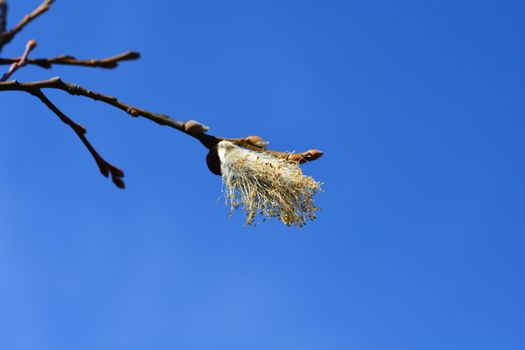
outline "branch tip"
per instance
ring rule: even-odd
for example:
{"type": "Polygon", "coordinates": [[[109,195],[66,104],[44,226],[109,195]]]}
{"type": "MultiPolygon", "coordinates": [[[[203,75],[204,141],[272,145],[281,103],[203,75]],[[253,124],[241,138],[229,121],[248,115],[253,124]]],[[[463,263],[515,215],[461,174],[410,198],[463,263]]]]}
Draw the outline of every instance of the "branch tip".
{"type": "Polygon", "coordinates": [[[35,48],[37,44],[36,40],[32,39],[27,42],[23,55],[18,59],[18,61],[13,62],[6,73],[0,78],[0,82],[6,81],[8,79],[19,69],[23,67],[27,64],[27,59],[30,52],[35,48]]]}
{"type": "Polygon", "coordinates": [[[313,149],[305,152],[304,156],[306,157],[308,161],[312,161],[318,159],[324,155],[324,152],[323,152],[319,150],[313,149]]]}
{"type": "Polygon", "coordinates": [[[26,49],[27,48],[31,50],[34,49],[37,45],[37,41],[35,39],[31,39],[31,41],[30,39],[26,45],[26,49]]]}

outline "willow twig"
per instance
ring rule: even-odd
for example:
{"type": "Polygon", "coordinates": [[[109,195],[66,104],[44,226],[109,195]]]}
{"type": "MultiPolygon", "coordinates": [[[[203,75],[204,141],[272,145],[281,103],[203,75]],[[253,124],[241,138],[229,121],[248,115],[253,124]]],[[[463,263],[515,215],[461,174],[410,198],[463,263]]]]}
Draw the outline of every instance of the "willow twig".
{"type": "Polygon", "coordinates": [[[199,140],[206,148],[211,149],[219,142],[225,140],[246,148],[266,153],[292,161],[296,161],[302,163],[315,160],[321,156],[322,152],[316,150],[312,150],[300,153],[280,152],[265,149],[266,144],[263,140],[256,136],[252,136],[245,138],[226,138],[211,135],[204,133],[209,129],[202,124],[194,121],[179,121],[172,118],[167,115],[152,112],[131,105],[121,101],[116,97],[107,95],[84,88],[78,85],[64,82],[58,76],[47,80],[28,82],[8,81],[4,82],[0,82],[0,91],[22,91],[33,94],[33,92],[42,89],[55,89],[64,91],[72,95],[82,96],[105,103],[121,110],[133,117],[142,117],[158,124],[173,128],[199,140]],[[194,128],[195,124],[201,126],[201,128],[194,128]]]}
{"type": "MultiPolygon", "coordinates": [[[[250,136],[243,138],[226,138],[208,134],[209,127],[195,120],[181,121],[174,119],[167,115],[153,112],[133,106],[114,97],[63,81],[58,77],[40,81],[20,82],[10,79],[16,71],[27,65],[33,65],[46,69],[51,68],[55,65],[64,65],[111,69],[117,67],[122,61],[139,59],[140,53],[132,51],[101,59],[81,59],[65,55],[48,58],[32,58],[28,57],[36,45],[36,40],[29,40],[21,57],[12,58],[0,58],[0,65],[10,65],[7,71],[0,78],[0,91],[18,91],[27,93],[37,98],[64,123],[71,128],[94,159],[102,175],[110,178],[118,188],[125,188],[123,171],[103,158],[86,137],[87,130],[68,116],[51,101],[44,92],[48,89],[60,90],[73,95],[85,97],[102,102],[125,112],[133,117],[142,117],[154,122],[177,130],[198,140],[209,150],[206,159],[209,171],[222,177],[223,181],[229,189],[228,195],[233,208],[243,205],[248,215],[247,223],[252,223],[256,212],[269,217],[279,217],[284,224],[302,226],[306,219],[314,219],[317,208],[313,204],[312,196],[321,189],[321,184],[303,174],[297,164],[316,160],[324,154],[318,150],[310,150],[300,153],[280,152],[266,149],[268,142],[257,136],[250,136]]],[[[49,9],[54,0],[46,0],[11,29],[7,31],[7,17],[8,7],[5,0],[0,0],[0,51],[28,24],[49,9]]]]}
{"type": "MultiPolygon", "coordinates": [[[[129,51],[118,55],[101,59],[78,59],[72,56],[66,55],[50,58],[39,58],[35,59],[33,58],[27,59],[27,64],[31,65],[35,65],[45,69],[50,69],[54,65],[63,65],[78,66],[111,69],[118,67],[118,64],[123,61],[140,59],[140,53],[133,51],[129,51]]],[[[4,65],[11,64],[18,61],[21,58],[0,58],[0,65],[4,65]]]]}
{"type": "Polygon", "coordinates": [[[46,95],[39,89],[35,89],[30,93],[37,97],[67,125],[72,129],[91,154],[96,162],[101,173],[107,178],[110,174],[114,184],[121,189],[125,189],[125,184],[123,180],[124,174],[122,170],[108,162],[101,156],[91,144],[86,137],[87,130],[82,126],[77,123],[70,118],[48,99],[46,95]]]}
{"type": "Polygon", "coordinates": [[[6,81],[8,79],[19,69],[27,64],[27,59],[30,52],[36,47],[37,43],[35,40],[29,40],[27,44],[26,45],[25,50],[23,54],[19,59],[17,62],[13,62],[7,72],[0,78],[0,82],[6,81]]]}
{"type": "Polygon", "coordinates": [[[10,30],[5,32],[0,35],[0,52],[5,45],[12,41],[15,36],[27,25],[42,14],[46,12],[50,7],[54,0],[45,0],[44,2],[29,14],[25,16],[17,25],[10,30]]]}
{"type": "MultiPolygon", "coordinates": [[[[66,65],[105,68],[109,69],[117,67],[120,62],[128,60],[135,60],[141,56],[138,52],[130,51],[111,57],[100,59],[78,59],[72,56],[61,56],[50,58],[27,58],[36,45],[36,41],[32,40],[27,43],[23,56],[15,58],[0,58],[0,65],[11,64],[8,70],[0,79],[0,91],[23,91],[36,97],[73,130],[96,161],[100,171],[106,177],[111,176],[114,183],[120,188],[124,188],[123,171],[105,160],[96,150],[86,138],[86,129],[71,119],[47,98],[42,89],[55,89],[64,91],[72,95],[87,97],[102,102],[119,109],[134,117],[142,117],[161,125],[173,128],[199,140],[204,146],[210,150],[209,156],[215,152],[217,144],[222,141],[229,141],[239,146],[252,150],[269,154],[293,162],[302,163],[314,160],[322,156],[322,152],[315,150],[311,150],[301,153],[279,152],[265,149],[268,143],[258,136],[251,136],[244,138],[225,138],[207,134],[208,127],[194,120],[184,121],[178,121],[166,115],[148,111],[123,102],[114,97],[90,90],[75,84],[64,82],[58,77],[40,81],[20,82],[13,80],[7,81],[18,69],[29,64],[48,69],[55,65],[66,65]]],[[[46,0],[32,12],[24,17],[15,27],[8,31],[6,29],[7,12],[8,8],[4,0],[0,0],[0,51],[7,44],[27,25],[36,18],[48,10],[54,0],[46,0]]],[[[213,173],[219,173],[211,168],[213,173]]]]}

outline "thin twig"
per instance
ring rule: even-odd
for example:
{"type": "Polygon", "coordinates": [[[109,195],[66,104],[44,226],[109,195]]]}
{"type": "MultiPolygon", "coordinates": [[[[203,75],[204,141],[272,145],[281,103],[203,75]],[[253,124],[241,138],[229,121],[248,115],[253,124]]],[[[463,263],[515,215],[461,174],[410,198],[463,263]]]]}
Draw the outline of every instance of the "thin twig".
{"type": "MultiPolygon", "coordinates": [[[[8,7],[6,2],[4,1],[6,0],[0,0],[0,37],[2,36],[4,32],[6,32],[7,21],[7,17],[8,7]]],[[[1,42],[1,38],[0,40],[1,42]]]]}
{"type": "MultiPolygon", "coordinates": [[[[66,55],[50,58],[27,59],[27,64],[31,65],[35,65],[45,69],[50,69],[54,65],[64,65],[79,66],[110,69],[116,68],[120,62],[130,60],[135,60],[140,58],[140,53],[132,51],[129,51],[118,55],[101,59],[78,59],[72,56],[66,55]]],[[[0,65],[7,65],[19,61],[20,58],[0,58],[0,65]]]]}
{"type": "Polygon", "coordinates": [[[173,119],[166,115],[148,111],[132,106],[121,101],[115,97],[106,95],[90,90],[84,88],[78,85],[64,82],[58,76],[47,80],[22,83],[17,81],[8,81],[0,84],[0,91],[15,90],[28,92],[30,93],[36,89],[56,89],[61,90],[73,95],[88,97],[97,101],[103,102],[124,111],[133,117],[137,117],[141,116],[158,124],[169,126],[183,132],[190,134],[185,130],[184,123],[173,119]]]}
{"type": "Polygon", "coordinates": [[[74,131],[93,157],[97,164],[101,173],[107,178],[110,174],[114,184],[121,189],[125,189],[125,184],[123,180],[124,174],[122,170],[108,162],[100,155],[87,139],[85,135],[87,131],[84,127],[78,124],[66,115],[48,99],[46,95],[39,89],[35,89],[30,93],[38,98],[66,124],[74,131]]]}
{"type": "Polygon", "coordinates": [[[14,27],[11,30],[7,31],[0,36],[0,52],[4,46],[13,40],[13,39],[22,29],[36,18],[47,11],[50,7],[54,0],[45,0],[43,3],[29,14],[27,15],[14,27]]]}
{"type": "Polygon", "coordinates": [[[19,69],[27,64],[27,59],[30,52],[36,47],[37,43],[35,40],[29,40],[27,44],[26,45],[25,50],[23,54],[19,59],[18,62],[13,62],[10,67],[8,71],[0,78],[0,82],[6,81],[8,79],[19,69]]]}

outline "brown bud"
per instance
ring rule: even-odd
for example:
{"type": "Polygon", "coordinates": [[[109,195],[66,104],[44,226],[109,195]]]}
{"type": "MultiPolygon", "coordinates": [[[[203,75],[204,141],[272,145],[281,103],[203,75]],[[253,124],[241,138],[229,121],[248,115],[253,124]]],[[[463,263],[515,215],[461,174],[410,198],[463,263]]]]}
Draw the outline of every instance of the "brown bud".
{"type": "Polygon", "coordinates": [[[34,49],[37,45],[37,41],[33,39],[29,40],[26,46],[29,49],[27,50],[31,50],[34,49]]]}
{"type": "Polygon", "coordinates": [[[264,148],[269,145],[269,142],[265,140],[258,136],[257,136],[253,135],[255,136],[250,136],[245,138],[244,141],[252,145],[260,148],[264,148]]]}
{"type": "Polygon", "coordinates": [[[208,131],[209,127],[197,121],[193,120],[189,120],[184,123],[184,130],[187,132],[191,134],[202,134],[208,131]]]}
{"type": "Polygon", "coordinates": [[[127,108],[126,112],[132,116],[134,117],[138,117],[139,115],[138,111],[135,109],[131,107],[127,108]]]}
{"type": "Polygon", "coordinates": [[[303,154],[308,161],[312,161],[315,160],[319,158],[324,154],[322,151],[314,149],[310,150],[309,150],[303,154]]]}
{"type": "Polygon", "coordinates": [[[301,163],[304,159],[305,158],[301,155],[296,153],[290,153],[287,157],[286,159],[289,161],[301,163]]]}

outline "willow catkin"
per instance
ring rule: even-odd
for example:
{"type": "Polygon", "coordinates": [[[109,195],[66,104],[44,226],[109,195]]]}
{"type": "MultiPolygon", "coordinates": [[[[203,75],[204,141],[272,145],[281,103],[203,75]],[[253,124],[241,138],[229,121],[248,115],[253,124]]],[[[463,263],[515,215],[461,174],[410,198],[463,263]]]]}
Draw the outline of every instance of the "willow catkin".
{"type": "Polygon", "coordinates": [[[301,228],[307,221],[315,219],[317,210],[312,197],[321,190],[321,183],[316,181],[311,177],[304,175],[296,162],[291,162],[266,153],[257,152],[240,147],[228,141],[221,141],[218,145],[218,154],[221,161],[221,173],[223,181],[223,189],[226,200],[226,204],[230,206],[232,212],[239,207],[246,212],[248,226],[256,223],[256,215],[261,215],[263,219],[276,217],[288,226],[294,225],[301,228]]]}

